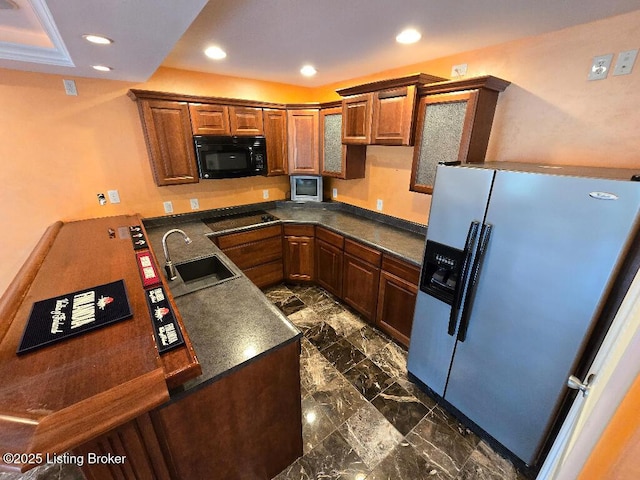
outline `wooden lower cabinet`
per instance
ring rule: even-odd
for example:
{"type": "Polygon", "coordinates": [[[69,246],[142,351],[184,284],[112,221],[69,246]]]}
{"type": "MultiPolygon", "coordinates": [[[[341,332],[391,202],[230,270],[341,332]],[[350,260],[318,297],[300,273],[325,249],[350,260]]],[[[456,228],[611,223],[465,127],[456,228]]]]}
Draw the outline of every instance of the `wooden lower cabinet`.
{"type": "Polygon", "coordinates": [[[419,267],[407,263],[399,259],[385,254],[383,255],[380,278],[376,319],[376,326],[400,343],[408,348],[410,338],[417,295],[420,272],[419,267]]]}
{"type": "Polygon", "coordinates": [[[84,460],[82,470],[87,480],[170,480],[171,475],[149,414],[146,413],[101,436],[84,444],[73,451],[73,455],[80,455],[84,460]],[[105,458],[110,455],[119,457],[109,463],[92,461],[93,455],[105,458]]]}
{"type": "Polygon", "coordinates": [[[325,228],[318,226],[316,228],[316,245],[315,252],[316,274],[316,282],[328,291],[339,298],[342,298],[343,257],[344,240],[343,236],[325,228]]]}
{"type": "Polygon", "coordinates": [[[84,464],[82,470],[88,480],[173,480],[191,479],[270,480],[303,454],[300,376],[300,341],[296,340],[211,383],[174,397],[167,403],[74,450],[73,455],[82,455],[85,460],[91,455],[127,457],[120,462],[84,464]]]}
{"type": "Polygon", "coordinates": [[[233,373],[153,412],[152,419],[173,478],[182,479],[269,480],[303,454],[299,362],[300,342],[296,341],[280,348],[233,373]]]}
{"type": "Polygon", "coordinates": [[[279,224],[243,232],[215,237],[213,240],[220,248],[253,283],[262,288],[281,282],[283,278],[283,263],[282,228],[279,224]]]}
{"type": "Polygon", "coordinates": [[[343,251],[337,247],[319,239],[316,239],[316,282],[327,291],[340,298],[342,297],[343,257],[343,251]]]}
{"type": "Polygon", "coordinates": [[[376,310],[380,269],[373,265],[345,252],[344,256],[343,279],[343,301],[362,314],[368,320],[373,322],[375,318],[376,310]]]}
{"type": "Polygon", "coordinates": [[[315,231],[313,225],[295,225],[284,227],[284,276],[286,280],[294,281],[309,282],[315,280],[315,231]]]}

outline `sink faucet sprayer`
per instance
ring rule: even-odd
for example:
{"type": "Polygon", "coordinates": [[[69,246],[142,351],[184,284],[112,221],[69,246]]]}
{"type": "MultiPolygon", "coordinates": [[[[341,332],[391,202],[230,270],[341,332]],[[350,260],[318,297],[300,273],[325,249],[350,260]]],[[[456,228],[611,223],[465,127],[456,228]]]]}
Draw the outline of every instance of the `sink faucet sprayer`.
{"type": "Polygon", "coordinates": [[[177,273],[175,267],[171,261],[166,241],[168,236],[174,233],[180,233],[184,238],[185,244],[190,244],[192,241],[185,232],[179,229],[171,229],[165,233],[162,239],[162,244],[165,257],[165,269],[169,280],[173,280],[177,277],[177,273]]]}

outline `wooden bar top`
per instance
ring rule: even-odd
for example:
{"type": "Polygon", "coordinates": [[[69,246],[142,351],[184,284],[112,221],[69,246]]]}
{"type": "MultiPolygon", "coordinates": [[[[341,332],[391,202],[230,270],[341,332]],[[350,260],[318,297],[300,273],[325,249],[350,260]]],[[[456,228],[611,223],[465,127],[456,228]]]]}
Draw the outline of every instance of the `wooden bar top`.
{"type": "Polygon", "coordinates": [[[149,312],[128,226],[143,225],[139,215],[127,215],[59,224],[50,229],[0,301],[0,470],[26,470],[36,465],[25,463],[5,463],[1,456],[8,452],[30,454],[62,453],[112,429],[169,400],[169,388],[200,374],[201,370],[179,313],[165,284],[165,288],[185,339],[185,345],[160,356],[155,341],[149,312]],[[133,316],[18,356],[17,350],[34,302],[90,288],[123,279],[133,316]]]}

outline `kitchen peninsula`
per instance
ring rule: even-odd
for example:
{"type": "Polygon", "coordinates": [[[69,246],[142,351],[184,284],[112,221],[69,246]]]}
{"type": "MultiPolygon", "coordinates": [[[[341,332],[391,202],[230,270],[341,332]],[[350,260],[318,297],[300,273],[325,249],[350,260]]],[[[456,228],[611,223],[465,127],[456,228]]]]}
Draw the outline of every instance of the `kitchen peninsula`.
{"type": "MultiPolygon", "coordinates": [[[[140,478],[196,478],[212,471],[225,472],[225,478],[271,478],[302,454],[299,365],[300,334],[212,240],[217,235],[234,231],[213,232],[201,218],[264,209],[280,218],[272,225],[325,227],[389,255],[419,266],[424,240],[424,227],[413,225],[411,231],[377,221],[365,212],[337,203],[300,205],[289,202],[273,202],[180,216],[143,220],[136,216],[109,217],[52,226],[2,301],[0,368],[3,374],[0,451],[38,454],[70,451],[88,458],[89,453],[127,455],[124,465],[84,465],[87,478],[110,478],[132,472],[140,478]],[[151,316],[147,306],[128,227],[143,224],[158,268],[162,263],[162,237],[170,228],[180,228],[192,237],[193,243],[187,246],[177,235],[169,236],[168,245],[175,263],[214,254],[232,271],[232,276],[212,286],[191,291],[182,279],[161,281],[184,336],[185,345],[160,355],[154,341],[151,316]],[[15,353],[33,302],[119,279],[124,279],[133,317],[20,356],[15,353]]],[[[28,469],[35,465],[28,461],[2,465],[3,469],[28,469]]]]}
{"type": "Polygon", "coordinates": [[[220,301],[216,312],[200,322],[223,322],[229,332],[216,352],[194,350],[189,333],[164,278],[162,285],[184,338],[184,344],[160,355],[155,343],[150,310],[147,303],[128,227],[142,225],[140,217],[131,215],[52,225],[2,300],[0,366],[3,382],[0,392],[0,451],[3,455],[2,470],[27,470],[47,459],[47,455],[70,451],[89,459],[90,454],[126,456],[125,463],[82,465],[86,478],[197,478],[202,469],[230,470],[226,478],[247,478],[236,467],[251,468],[259,478],[270,478],[302,454],[299,367],[299,333],[243,275],[236,276],[232,290],[250,305],[252,315],[243,316],[234,301],[225,309],[220,301]],[[18,356],[16,351],[33,303],[117,280],[124,281],[131,317],[18,356]],[[261,321],[251,332],[261,341],[248,350],[239,345],[249,339],[233,329],[245,327],[252,317],[261,321]],[[211,459],[202,439],[195,438],[204,415],[207,440],[219,442],[211,459]],[[181,429],[186,429],[187,436],[172,444],[181,429]],[[234,461],[242,454],[254,461],[234,461]],[[215,372],[209,367],[216,362],[215,372]]]}

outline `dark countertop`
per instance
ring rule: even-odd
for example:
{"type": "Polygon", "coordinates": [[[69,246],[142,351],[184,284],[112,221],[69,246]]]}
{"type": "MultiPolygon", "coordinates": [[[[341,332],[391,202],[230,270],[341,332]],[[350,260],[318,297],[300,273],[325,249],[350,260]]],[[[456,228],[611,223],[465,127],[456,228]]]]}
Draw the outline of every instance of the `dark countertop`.
{"type": "MultiPolygon", "coordinates": [[[[270,203],[145,220],[148,239],[161,265],[164,259],[161,239],[165,232],[172,228],[182,229],[193,241],[188,246],[178,234],[169,235],[167,242],[172,261],[176,263],[216,253],[236,276],[216,285],[190,292],[180,277],[169,284],[203,370],[203,375],[185,384],[185,389],[189,390],[218,379],[276,348],[299,338],[302,334],[221,251],[208,237],[238,231],[245,231],[257,227],[243,225],[241,220],[237,229],[227,220],[232,214],[264,211],[277,217],[281,223],[309,223],[319,225],[417,265],[421,264],[425,239],[425,227],[405,222],[411,230],[397,227],[404,226],[403,221],[372,213],[373,219],[357,214],[358,210],[334,203],[303,205],[292,202],[270,202],[270,203]],[[215,217],[223,218],[224,229],[211,228],[203,221],[215,217]]],[[[270,222],[256,225],[261,226],[274,223],[270,222]]]]}
{"type": "MultiPolygon", "coordinates": [[[[212,231],[199,220],[175,224],[171,228],[181,228],[193,241],[188,246],[178,234],[171,234],[166,240],[173,263],[215,253],[236,276],[215,285],[188,293],[184,283],[180,277],[168,283],[202,368],[202,375],[186,383],[183,388],[190,390],[204,384],[215,381],[276,348],[299,338],[301,333],[264,295],[205,235],[212,231]]],[[[146,228],[148,239],[161,266],[164,261],[162,237],[169,228],[165,227],[146,228]]]]}
{"type": "Polygon", "coordinates": [[[282,202],[275,208],[265,210],[270,214],[277,216],[283,222],[310,223],[322,226],[343,235],[382,251],[396,256],[419,267],[422,263],[426,233],[417,233],[388,224],[379,221],[368,218],[340,209],[324,208],[317,206],[302,205],[291,202],[282,202]]]}

